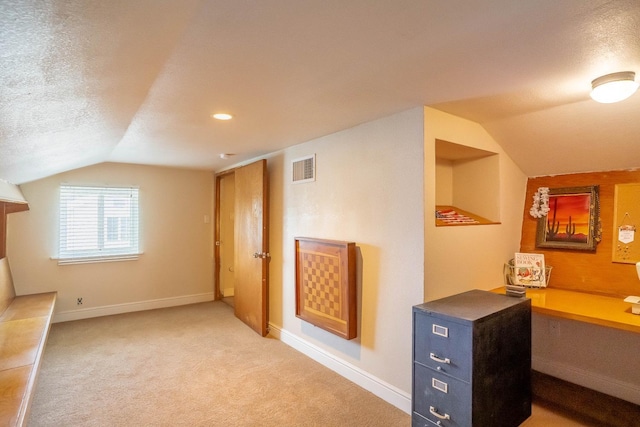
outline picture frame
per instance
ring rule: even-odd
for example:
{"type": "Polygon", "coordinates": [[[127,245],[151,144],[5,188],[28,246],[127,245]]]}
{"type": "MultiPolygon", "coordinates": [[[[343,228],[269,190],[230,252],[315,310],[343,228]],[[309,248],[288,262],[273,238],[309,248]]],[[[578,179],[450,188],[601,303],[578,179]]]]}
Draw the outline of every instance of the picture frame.
{"type": "Polygon", "coordinates": [[[583,187],[549,188],[549,212],[544,216],[538,219],[536,237],[536,248],[551,248],[590,251],[595,251],[599,236],[599,186],[581,186],[583,187]]]}

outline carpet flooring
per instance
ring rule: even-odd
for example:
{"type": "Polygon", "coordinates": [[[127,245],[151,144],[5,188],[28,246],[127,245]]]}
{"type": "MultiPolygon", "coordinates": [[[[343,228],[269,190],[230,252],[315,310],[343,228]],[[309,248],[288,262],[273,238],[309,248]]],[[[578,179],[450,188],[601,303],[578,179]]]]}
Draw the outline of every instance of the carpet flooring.
{"type": "MultiPolygon", "coordinates": [[[[332,426],[407,427],[411,425],[410,416],[276,339],[260,337],[236,318],[232,307],[222,302],[206,303],[60,323],[52,325],[27,426],[111,426],[247,426],[276,427],[332,426]]],[[[521,427],[590,427],[598,424],[580,422],[542,405],[534,403],[531,416],[521,427]]]]}
{"type": "Polygon", "coordinates": [[[276,339],[262,338],[234,317],[232,307],[220,302],[198,304],[61,323],[52,325],[39,376],[28,425],[35,426],[367,426],[410,426],[410,416],[276,339]]]}

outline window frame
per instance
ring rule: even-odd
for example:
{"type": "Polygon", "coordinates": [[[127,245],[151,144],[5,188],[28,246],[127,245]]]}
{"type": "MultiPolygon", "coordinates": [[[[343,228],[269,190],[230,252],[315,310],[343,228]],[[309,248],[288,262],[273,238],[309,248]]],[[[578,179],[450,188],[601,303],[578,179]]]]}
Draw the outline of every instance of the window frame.
{"type": "Polygon", "coordinates": [[[91,263],[136,260],[142,253],[140,249],[140,188],[135,186],[91,185],[77,185],[62,183],[59,188],[58,237],[57,259],[59,265],[85,263],[91,263]],[[74,224],[81,224],[76,228],[76,239],[69,237],[74,224]],[[114,236],[109,226],[116,223],[116,240],[108,238],[114,236]],[[122,223],[128,223],[123,231],[122,223]]]}

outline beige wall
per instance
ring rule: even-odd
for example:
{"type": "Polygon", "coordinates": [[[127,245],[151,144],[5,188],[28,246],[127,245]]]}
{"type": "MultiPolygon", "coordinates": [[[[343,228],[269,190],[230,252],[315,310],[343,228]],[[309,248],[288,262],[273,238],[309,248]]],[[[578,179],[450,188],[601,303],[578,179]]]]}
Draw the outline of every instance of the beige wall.
{"type": "Polygon", "coordinates": [[[435,196],[435,205],[453,205],[453,163],[451,160],[441,159],[436,159],[435,170],[435,180],[438,184],[438,190],[435,196]]]}
{"type": "Polygon", "coordinates": [[[212,299],[212,191],[213,181],[211,172],[107,163],[76,170],[22,185],[22,190],[30,205],[30,211],[10,215],[8,223],[8,242],[7,249],[17,293],[22,294],[49,291],[59,291],[55,319],[62,320],[192,302],[212,299]],[[60,183],[102,185],[131,185],[140,187],[141,248],[144,253],[135,261],[99,263],[58,266],[56,261],[51,259],[57,254],[58,200],[60,183]],[[84,298],[81,307],[75,303],[78,297],[84,298]],[[205,215],[209,217],[209,223],[205,223],[205,215]]]}
{"type": "Polygon", "coordinates": [[[271,204],[270,324],[284,335],[283,340],[298,346],[306,344],[332,361],[339,360],[340,367],[348,366],[350,373],[362,374],[409,395],[411,384],[412,306],[422,302],[423,278],[423,164],[422,107],[359,126],[289,148],[268,158],[271,204]],[[352,241],[356,243],[359,252],[358,309],[358,338],[347,341],[295,317],[295,277],[294,240],[296,236],[352,241]],[[317,177],[315,183],[291,184],[291,160],[316,153],[317,177]]]}
{"type": "Polygon", "coordinates": [[[425,238],[425,272],[424,295],[426,301],[432,300],[472,289],[481,289],[488,290],[502,285],[502,267],[504,262],[510,259],[519,248],[526,183],[527,178],[501,148],[479,124],[430,108],[424,108],[424,132],[425,238]],[[434,215],[436,202],[436,159],[435,150],[436,138],[474,148],[498,153],[499,159],[496,170],[499,179],[491,178],[493,182],[498,182],[494,189],[498,196],[500,224],[492,225],[445,227],[436,227],[434,215]]]}
{"type": "Polygon", "coordinates": [[[637,333],[534,313],[532,327],[532,363],[533,369],[640,405],[640,372],[638,368],[638,356],[640,352],[640,340],[637,333]]]}

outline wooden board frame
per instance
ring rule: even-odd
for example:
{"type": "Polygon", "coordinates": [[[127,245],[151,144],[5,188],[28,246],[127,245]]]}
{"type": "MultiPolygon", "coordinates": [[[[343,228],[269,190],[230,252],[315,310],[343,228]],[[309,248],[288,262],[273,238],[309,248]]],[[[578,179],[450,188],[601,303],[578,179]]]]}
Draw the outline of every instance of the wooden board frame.
{"type": "Polygon", "coordinates": [[[356,250],[355,243],[302,237],[295,237],[296,266],[296,317],[348,340],[355,338],[357,334],[356,250]]]}

